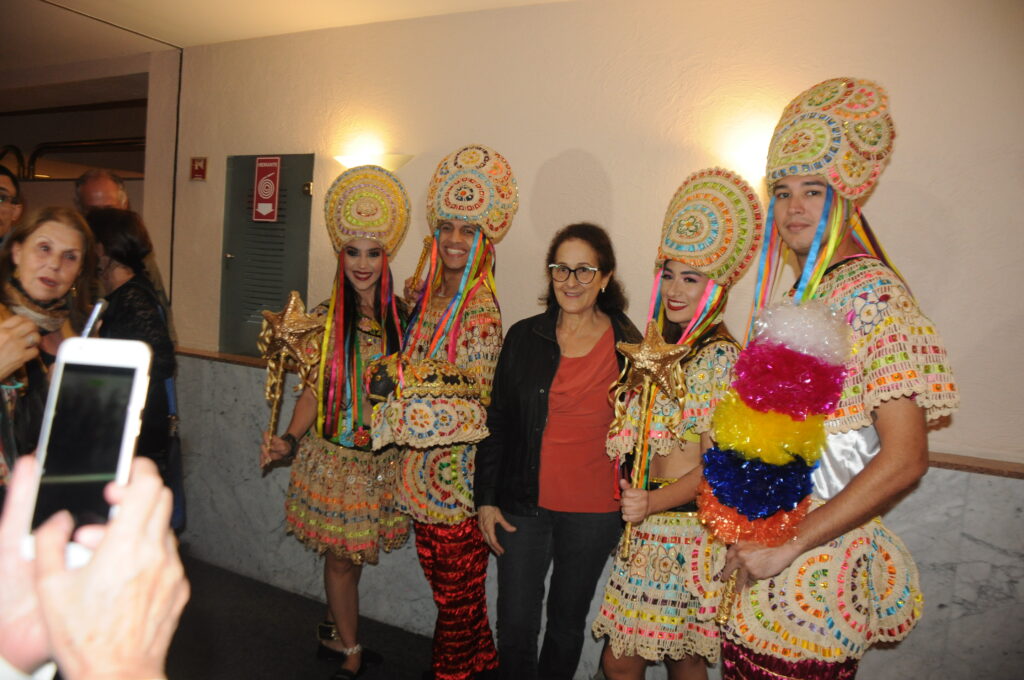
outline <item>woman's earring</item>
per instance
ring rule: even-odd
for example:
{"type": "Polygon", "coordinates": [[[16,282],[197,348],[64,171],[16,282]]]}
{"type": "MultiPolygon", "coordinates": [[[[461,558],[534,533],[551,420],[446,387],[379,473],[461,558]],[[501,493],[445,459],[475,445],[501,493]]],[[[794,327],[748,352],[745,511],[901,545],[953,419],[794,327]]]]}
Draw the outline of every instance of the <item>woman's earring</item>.
{"type": "Polygon", "coordinates": [[[601,293],[604,293],[606,291],[606,287],[602,287],[600,290],[601,293]]]}

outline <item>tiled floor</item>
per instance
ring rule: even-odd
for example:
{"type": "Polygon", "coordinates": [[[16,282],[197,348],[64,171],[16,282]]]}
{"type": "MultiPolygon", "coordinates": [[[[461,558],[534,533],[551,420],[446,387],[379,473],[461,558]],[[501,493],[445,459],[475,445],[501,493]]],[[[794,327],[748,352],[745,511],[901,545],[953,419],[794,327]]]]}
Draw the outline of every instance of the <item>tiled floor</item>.
{"type": "MultiPolygon", "coordinates": [[[[185,565],[193,591],[170,650],[167,669],[170,680],[329,680],[338,664],[316,658],[315,624],[324,616],[324,607],[320,602],[284,591],[185,556],[185,565]]],[[[362,678],[366,680],[419,680],[430,660],[430,639],[369,620],[362,619],[360,636],[363,644],[385,656],[383,665],[368,667],[362,678]]]]}

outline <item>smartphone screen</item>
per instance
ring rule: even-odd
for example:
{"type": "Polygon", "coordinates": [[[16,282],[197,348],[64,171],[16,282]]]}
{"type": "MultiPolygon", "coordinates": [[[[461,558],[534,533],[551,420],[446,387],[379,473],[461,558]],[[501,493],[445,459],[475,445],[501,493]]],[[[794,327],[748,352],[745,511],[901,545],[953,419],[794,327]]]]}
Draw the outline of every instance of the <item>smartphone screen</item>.
{"type": "Polygon", "coordinates": [[[58,391],[46,449],[45,460],[32,524],[34,528],[62,509],[70,510],[77,526],[108,521],[110,507],[102,495],[106,484],[115,479],[133,385],[135,368],[66,363],[59,384],[50,386],[58,391]]]}

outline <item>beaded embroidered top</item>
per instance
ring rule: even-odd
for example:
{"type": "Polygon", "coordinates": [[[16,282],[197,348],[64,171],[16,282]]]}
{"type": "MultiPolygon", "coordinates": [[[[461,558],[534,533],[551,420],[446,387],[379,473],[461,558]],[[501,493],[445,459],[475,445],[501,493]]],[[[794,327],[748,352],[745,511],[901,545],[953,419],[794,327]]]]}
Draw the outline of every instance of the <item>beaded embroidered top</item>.
{"type": "Polygon", "coordinates": [[[960,399],[943,341],[929,318],[925,316],[904,283],[887,267],[874,257],[856,257],[841,262],[825,273],[815,295],[829,304],[832,310],[846,320],[853,332],[852,356],[847,365],[848,370],[839,405],[825,422],[828,433],[840,433],[871,425],[871,412],[885,400],[901,397],[913,397],[930,421],[951,413],[958,408],[960,399]]]}
{"type": "MultiPolygon", "coordinates": [[[[711,417],[716,405],[729,389],[732,378],[732,370],[739,353],[739,346],[719,324],[695,344],[695,351],[677,365],[676,371],[682,379],[676,382],[686,387],[671,399],[661,391],[656,395],[648,433],[650,450],[659,455],[667,455],[674,449],[676,442],[697,437],[711,429],[711,417]]],[[[635,391],[629,398],[625,411],[624,425],[616,431],[609,432],[606,448],[609,457],[622,460],[637,446],[637,434],[644,430],[645,412],[635,391]]]]}
{"type": "MultiPolygon", "coordinates": [[[[456,345],[456,356],[455,363],[462,371],[475,379],[480,387],[480,400],[485,406],[489,404],[491,387],[503,336],[499,309],[492,293],[487,286],[480,286],[466,303],[463,313],[456,345]]],[[[444,307],[435,307],[423,311],[423,326],[420,338],[409,357],[414,361],[422,359],[427,355],[431,339],[444,307]]]]}

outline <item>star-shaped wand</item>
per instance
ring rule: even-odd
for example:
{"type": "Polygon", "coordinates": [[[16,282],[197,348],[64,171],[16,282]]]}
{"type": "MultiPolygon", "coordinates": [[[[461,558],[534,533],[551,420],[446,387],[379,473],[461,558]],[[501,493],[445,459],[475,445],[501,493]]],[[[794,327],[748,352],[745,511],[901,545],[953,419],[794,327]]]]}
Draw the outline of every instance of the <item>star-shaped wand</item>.
{"type": "MultiPolygon", "coordinates": [[[[670,344],[665,342],[655,322],[651,320],[641,343],[617,343],[617,348],[626,358],[628,365],[625,377],[625,391],[639,390],[640,404],[644,407],[642,412],[649,416],[658,390],[662,390],[667,395],[675,395],[677,387],[675,373],[675,368],[679,361],[691,351],[689,345],[670,344]]],[[[649,461],[648,444],[649,428],[646,424],[637,438],[637,449],[634,453],[631,481],[632,488],[645,488],[647,484],[649,461]]],[[[622,559],[628,559],[631,545],[632,522],[626,524],[621,551],[622,559]]]]}
{"type": "Polygon", "coordinates": [[[306,313],[305,305],[297,291],[291,291],[288,301],[284,309],[279,313],[263,310],[264,321],[257,342],[262,355],[267,362],[267,379],[265,385],[265,396],[271,408],[271,413],[268,431],[272,437],[277,431],[284,380],[284,371],[291,367],[299,373],[300,387],[310,383],[312,370],[319,364],[324,325],[322,320],[306,313]]]}

